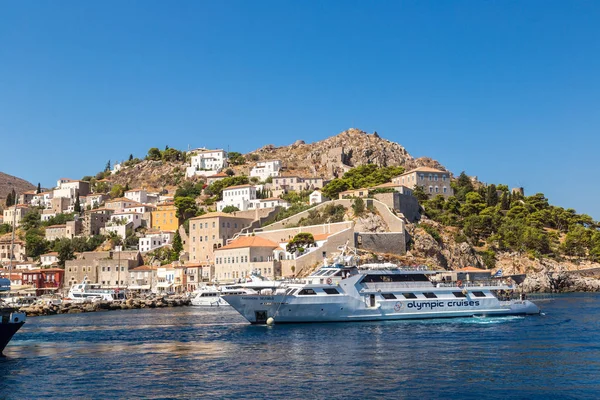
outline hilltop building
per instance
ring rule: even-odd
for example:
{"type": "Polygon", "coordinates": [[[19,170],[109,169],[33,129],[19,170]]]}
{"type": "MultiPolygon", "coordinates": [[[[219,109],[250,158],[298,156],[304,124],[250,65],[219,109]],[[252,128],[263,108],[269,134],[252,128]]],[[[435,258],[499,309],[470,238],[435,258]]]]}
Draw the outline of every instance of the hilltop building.
{"type": "Polygon", "coordinates": [[[422,187],[425,192],[431,197],[438,195],[442,195],[445,197],[449,197],[454,195],[453,190],[450,184],[450,173],[446,171],[442,171],[434,168],[426,167],[418,167],[392,179],[392,183],[404,185],[413,190],[417,186],[422,187]]]}

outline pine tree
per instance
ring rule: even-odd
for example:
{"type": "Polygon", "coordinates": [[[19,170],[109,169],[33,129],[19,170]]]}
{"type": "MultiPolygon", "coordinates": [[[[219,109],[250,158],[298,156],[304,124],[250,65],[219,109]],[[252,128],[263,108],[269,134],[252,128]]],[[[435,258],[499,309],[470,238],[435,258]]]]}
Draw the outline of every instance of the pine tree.
{"type": "Polygon", "coordinates": [[[180,254],[180,253],[183,249],[182,240],[178,230],[176,230],[173,241],[173,243],[172,247],[174,252],[178,255],[180,254]]]}
{"type": "Polygon", "coordinates": [[[504,191],[501,198],[501,209],[504,210],[509,210],[510,208],[510,195],[507,193],[509,192],[504,191]]]}
{"type": "Polygon", "coordinates": [[[498,196],[496,187],[494,184],[490,184],[487,189],[486,200],[488,206],[496,206],[498,202],[498,196]]]}
{"type": "Polygon", "coordinates": [[[9,192],[7,195],[5,205],[6,203],[6,207],[9,207],[13,205],[12,197],[12,193],[9,192]]]}
{"type": "Polygon", "coordinates": [[[79,194],[77,194],[74,206],[74,210],[76,213],[80,213],[82,211],[81,206],[79,194]]]}
{"type": "Polygon", "coordinates": [[[41,185],[42,184],[38,183],[36,192],[37,194],[41,193],[41,185]]]}
{"type": "Polygon", "coordinates": [[[132,161],[133,160],[133,156],[134,155],[130,154],[129,159],[129,161],[132,161]]]}
{"type": "Polygon", "coordinates": [[[108,160],[104,171],[107,172],[111,170],[111,165],[110,160],[108,160]]]}

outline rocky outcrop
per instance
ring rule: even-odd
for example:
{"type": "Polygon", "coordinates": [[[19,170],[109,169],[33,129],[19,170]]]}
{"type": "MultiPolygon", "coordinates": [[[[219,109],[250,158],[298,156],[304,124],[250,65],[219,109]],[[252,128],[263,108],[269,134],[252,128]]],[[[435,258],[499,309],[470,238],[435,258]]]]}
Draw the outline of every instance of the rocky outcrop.
{"type": "Polygon", "coordinates": [[[389,232],[388,226],[382,218],[382,217],[375,213],[369,213],[357,218],[354,230],[357,232],[389,232]]]}
{"type": "Polygon", "coordinates": [[[45,304],[35,304],[21,308],[20,311],[25,312],[28,317],[61,314],[70,314],[90,312],[116,310],[122,310],[146,308],[157,308],[186,306],[191,304],[190,299],[184,296],[177,296],[170,296],[129,299],[122,301],[116,301],[110,302],[102,301],[91,303],[76,303],[66,302],[59,305],[45,304]]]}
{"type": "Polygon", "coordinates": [[[119,184],[123,186],[127,185],[131,188],[143,187],[149,189],[161,189],[170,186],[175,186],[182,182],[184,178],[187,165],[182,162],[172,162],[146,160],[129,167],[125,167],[115,174],[110,176],[109,178],[113,184],[119,184]]]}
{"type": "Polygon", "coordinates": [[[284,161],[288,172],[304,176],[321,176],[327,178],[340,176],[349,169],[356,166],[367,164],[375,164],[379,166],[404,166],[408,169],[420,166],[429,166],[444,169],[438,162],[427,158],[414,159],[401,145],[382,138],[377,134],[369,134],[358,129],[350,129],[324,140],[308,144],[301,140],[297,140],[293,145],[278,147],[270,145],[261,148],[248,154],[257,155],[260,160],[280,159],[284,161]]]}
{"type": "Polygon", "coordinates": [[[521,289],[526,292],[547,292],[551,293],[570,292],[595,292],[600,291],[600,279],[582,276],[575,272],[562,269],[555,270],[544,268],[542,271],[529,273],[521,285],[521,289]]]}
{"type": "Polygon", "coordinates": [[[18,195],[23,193],[23,192],[36,189],[36,186],[25,180],[2,172],[0,172],[0,205],[4,206],[7,195],[14,189],[18,195]]]}

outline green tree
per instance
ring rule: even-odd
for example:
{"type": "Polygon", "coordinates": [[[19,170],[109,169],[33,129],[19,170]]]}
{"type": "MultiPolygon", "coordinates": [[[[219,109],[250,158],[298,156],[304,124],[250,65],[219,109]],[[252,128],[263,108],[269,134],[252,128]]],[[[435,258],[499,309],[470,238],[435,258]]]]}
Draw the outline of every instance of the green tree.
{"type": "Polygon", "coordinates": [[[229,152],[228,155],[228,160],[231,165],[241,165],[245,163],[246,161],[244,157],[241,153],[237,152],[229,152]]]}
{"type": "Polygon", "coordinates": [[[572,256],[578,256],[582,257],[586,255],[586,251],[590,245],[592,236],[590,231],[582,226],[574,225],[569,231],[566,235],[565,240],[563,244],[563,250],[565,254],[572,256]]]}
{"type": "Polygon", "coordinates": [[[183,251],[183,246],[181,237],[179,233],[179,230],[176,230],[175,233],[173,240],[172,248],[174,252],[178,255],[183,251]]]}
{"type": "Polygon", "coordinates": [[[58,252],[59,265],[64,267],[66,261],[71,260],[75,258],[74,253],[74,249],[71,240],[64,238],[55,241],[54,246],[54,251],[58,252]]]}
{"type": "Polygon", "coordinates": [[[174,202],[177,209],[177,215],[180,221],[183,221],[196,215],[198,210],[197,205],[194,198],[189,197],[177,197],[174,202]]]}
{"type": "Polygon", "coordinates": [[[473,215],[477,215],[484,209],[486,205],[483,198],[479,193],[475,192],[470,192],[466,194],[466,199],[465,203],[461,207],[461,214],[466,217],[473,215]]]}
{"type": "Polygon", "coordinates": [[[37,194],[41,193],[41,185],[38,181],[37,189],[36,190],[36,194],[37,194]]]}
{"type": "Polygon", "coordinates": [[[312,234],[305,232],[301,232],[294,236],[294,238],[287,244],[286,249],[289,253],[293,253],[300,248],[315,247],[315,240],[312,234]]]}
{"type": "Polygon", "coordinates": [[[499,199],[496,186],[492,184],[487,187],[486,200],[488,206],[494,206],[498,204],[499,199]]]}
{"type": "Polygon", "coordinates": [[[323,187],[322,192],[324,195],[330,199],[334,199],[338,198],[340,193],[349,189],[349,183],[342,179],[336,178],[323,187]]]}
{"type": "Polygon", "coordinates": [[[36,259],[47,251],[48,247],[48,243],[44,237],[44,233],[38,228],[32,228],[27,231],[25,236],[26,248],[26,256],[36,259]]]}
{"type": "Polygon", "coordinates": [[[104,170],[104,172],[108,172],[111,171],[111,164],[110,160],[108,160],[104,170]]]}
{"type": "Polygon", "coordinates": [[[238,176],[228,177],[214,182],[205,189],[205,193],[208,195],[212,195],[217,196],[218,200],[222,200],[222,193],[223,189],[232,186],[239,185],[248,184],[249,181],[247,176],[238,176]]]}
{"type": "Polygon", "coordinates": [[[5,203],[6,207],[12,207],[10,206],[14,205],[13,197],[12,193],[9,192],[7,195],[5,203]]]}
{"type": "Polygon", "coordinates": [[[24,230],[27,231],[33,228],[37,228],[41,226],[41,217],[40,213],[36,210],[34,210],[29,212],[22,218],[21,225],[24,230]]]}
{"type": "Polygon", "coordinates": [[[148,150],[147,159],[150,160],[157,161],[162,159],[162,155],[160,150],[158,148],[154,147],[153,147],[148,150]]]}
{"type": "Polygon", "coordinates": [[[77,193],[75,202],[74,207],[74,211],[77,213],[81,213],[82,210],[80,200],[79,193],[77,193]]]}
{"type": "Polygon", "coordinates": [[[133,161],[134,157],[133,158],[133,154],[130,154],[129,159],[128,157],[128,161],[133,161]]]}
{"type": "Polygon", "coordinates": [[[235,175],[235,171],[234,173],[233,169],[229,168],[225,170],[225,174],[231,177],[231,176],[235,175]]]}
{"type": "Polygon", "coordinates": [[[110,191],[110,197],[114,199],[117,198],[123,197],[125,190],[125,189],[122,185],[118,184],[114,184],[116,185],[113,185],[110,191]]]}
{"type": "Polygon", "coordinates": [[[416,197],[419,202],[424,202],[428,200],[429,198],[428,194],[425,192],[423,187],[418,185],[416,186],[415,186],[412,193],[414,197],[416,197]]]}
{"type": "Polygon", "coordinates": [[[238,211],[240,211],[238,207],[231,205],[227,205],[229,206],[225,206],[222,210],[222,212],[227,213],[232,213],[238,211]]]}
{"type": "Polygon", "coordinates": [[[365,210],[365,203],[363,199],[361,198],[355,198],[352,203],[352,208],[356,216],[359,216],[363,214],[365,210]]]}
{"type": "Polygon", "coordinates": [[[502,194],[501,199],[501,209],[504,210],[509,210],[510,208],[510,196],[508,192],[504,191],[502,194]]]}
{"type": "Polygon", "coordinates": [[[167,161],[175,162],[176,161],[183,161],[184,157],[183,153],[177,150],[172,148],[168,148],[168,146],[167,145],[167,149],[164,150],[161,155],[162,160],[167,161]]]}

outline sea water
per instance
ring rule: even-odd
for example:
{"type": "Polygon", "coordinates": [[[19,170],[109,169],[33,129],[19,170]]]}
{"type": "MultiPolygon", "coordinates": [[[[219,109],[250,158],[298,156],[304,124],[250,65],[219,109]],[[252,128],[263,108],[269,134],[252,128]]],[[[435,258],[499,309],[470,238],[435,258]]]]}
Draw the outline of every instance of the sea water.
{"type": "Polygon", "coordinates": [[[0,398],[8,399],[207,398],[211,399],[258,398],[312,399],[331,398],[490,399],[600,398],[600,294],[559,295],[555,300],[539,302],[544,314],[539,316],[374,322],[276,325],[271,327],[250,325],[230,307],[204,308],[191,307],[118,311],[30,318],[5,349],[6,358],[0,360],[0,398]]]}

